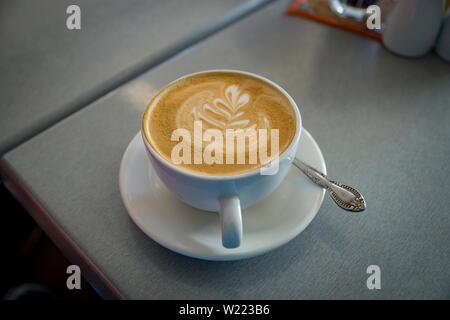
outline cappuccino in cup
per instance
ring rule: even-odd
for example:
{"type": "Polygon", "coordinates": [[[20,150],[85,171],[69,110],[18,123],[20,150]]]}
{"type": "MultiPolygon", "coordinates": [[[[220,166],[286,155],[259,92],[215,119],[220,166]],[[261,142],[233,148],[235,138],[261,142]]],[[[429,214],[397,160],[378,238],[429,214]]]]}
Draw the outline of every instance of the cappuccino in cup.
{"type": "Polygon", "coordinates": [[[275,190],[285,177],[294,159],[299,142],[302,128],[301,116],[295,102],[284,89],[266,78],[243,71],[231,70],[210,70],[196,73],[179,78],[158,91],[147,107],[142,118],[142,139],[153,169],[164,184],[185,203],[201,210],[219,212],[223,246],[227,248],[235,248],[240,246],[242,239],[242,219],[241,210],[262,200],[275,190]]]}
{"type": "Polygon", "coordinates": [[[149,103],[142,120],[143,134],[156,152],[162,157],[174,165],[195,173],[204,175],[223,176],[240,174],[260,168],[283,153],[293,141],[297,128],[297,120],[293,104],[280,90],[271,84],[250,74],[222,71],[215,71],[195,74],[178,80],[168,85],[149,103]]]}

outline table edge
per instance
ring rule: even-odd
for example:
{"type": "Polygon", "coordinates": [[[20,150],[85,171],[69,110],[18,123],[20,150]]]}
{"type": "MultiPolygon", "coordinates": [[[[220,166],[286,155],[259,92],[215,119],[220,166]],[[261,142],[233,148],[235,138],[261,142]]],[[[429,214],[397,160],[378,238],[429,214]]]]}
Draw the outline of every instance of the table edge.
{"type": "Polygon", "coordinates": [[[113,300],[111,299],[125,300],[126,298],[120,292],[81,249],[56,222],[46,210],[38,201],[27,189],[13,169],[4,157],[0,159],[0,175],[5,186],[36,222],[39,226],[49,237],[71,263],[77,264],[81,268],[83,277],[90,283],[103,299],[113,300]]]}

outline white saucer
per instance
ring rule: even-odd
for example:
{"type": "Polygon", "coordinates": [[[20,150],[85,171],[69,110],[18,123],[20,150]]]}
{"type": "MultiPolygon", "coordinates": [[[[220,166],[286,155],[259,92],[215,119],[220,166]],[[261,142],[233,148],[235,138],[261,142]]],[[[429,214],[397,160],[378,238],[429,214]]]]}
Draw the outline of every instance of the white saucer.
{"type": "MultiPolygon", "coordinates": [[[[121,196],[129,215],[142,231],[159,244],[178,253],[199,259],[216,260],[233,260],[249,258],[265,253],[288,242],[305,229],[315,216],[322,203],[325,191],[313,183],[296,168],[292,166],[283,182],[272,194],[261,202],[243,211],[243,241],[240,247],[235,249],[227,249],[222,246],[219,214],[198,210],[182,202],[159,180],[148,159],[140,133],[138,133],[129,144],[122,159],[119,176],[119,180],[121,196]]],[[[325,162],[317,144],[310,134],[303,129],[297,153],[297,157],[326,174],[325,162]]]]}

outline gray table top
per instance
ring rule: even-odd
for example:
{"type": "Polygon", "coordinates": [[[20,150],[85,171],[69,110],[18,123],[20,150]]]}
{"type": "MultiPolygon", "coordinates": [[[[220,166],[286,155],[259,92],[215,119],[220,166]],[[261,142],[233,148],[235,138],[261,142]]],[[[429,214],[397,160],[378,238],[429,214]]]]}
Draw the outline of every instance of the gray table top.
{"type": "Polygon", "coordinates": [[[23,0],[10,0],[1,2],[0,37],[0,95],[2,99],[0,121],[0,154],[53,124],[145,70],[158,64],[176,53],[197,42],[267,1],[263,0],[192,0],[188,1],[170,0],[149,1],[145,0],[98,0],[94,1],[82,0],[75,2],[81,7],[81,30],[69,31],[66,27],[66,8],[74,1],[64,0],[45,0],[33,5],[23,0]]]}
{"type": "Polygon", "coordinates": [[[88,279],[102,290],[128,298],[260,299],[347,298],[377,299],[396,298],[450,298],[450,199],[448,192],[450,145],[450,67],[433,53],[419,59],[405,59],[389,53],[377,41],[304,19],[284,15],[287,0],[269,5],[198,45],[195,49],[140,77],[75,114],[5,155],[1,168],[8,186],[71,259],[80,264],[88,279]],[[328,196],[316,217],[304,232],[283,247],[259,257],[235,262],[209,262],[188,258],[165,249],[144,235],[128,216],[119,196],[118,172],[122,154],[139,127],[140,116],[148,101],[158,88],[183,74],[211,68],[228,68],[241,69],[267,76],[285,88],[299,104],[305,126],[317,140],[324,154],[329,175],[358,188],[366,197],[368,208],[364,214],[350,214],[340,210],[328,196]],[[381,269],[381,290],[367,290],[368,265],[378,265],[381,269]]]}

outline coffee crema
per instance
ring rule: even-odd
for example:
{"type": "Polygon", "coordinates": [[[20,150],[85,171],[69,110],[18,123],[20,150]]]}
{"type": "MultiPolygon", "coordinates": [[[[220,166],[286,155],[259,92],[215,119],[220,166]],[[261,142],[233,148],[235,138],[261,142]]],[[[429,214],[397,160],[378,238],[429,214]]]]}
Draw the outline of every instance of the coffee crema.
{"type": "MultiPolygon", "coordinates": [[[[223,176],[244,173],[261,167],[265,164],[260,162],[250,163],[250,143],[245,147],[245,163],[238,163],[237,158],[238,149],[235,142],[234,148],[236,155],[232,155],[235,160],[233,164],[227,163],[224,158],[223,163],[175,163],[171,157],[173,148],[180,142],[171,140],[174,131],[181,128],[187,130],[194,137],[194,125],[201,123],[202,131],[210,129],[218,130],[223,133],[224,141],[227,133],[231,129],[244,131],[264,129],[268,131],[267,154],[271,155],[270,129],[278,129],[278,154],[272,155],[272,159],[277,157],[286,150],[295,136],[296,128],[296,116],[292,105],[286,96],[269,83],[249,75],[230,72],[205,72],[181,79],[163,88],[153,99],[148,106],[143,117],[143,129],[147,140],[158,153],[168,161],[187,170],[202,174],[223,176]]],[[[194,138],[191,141],[191,154],[194,154],[194,138]]],[[[208,143],[200,141],[204,150],[208,143]]]]}

